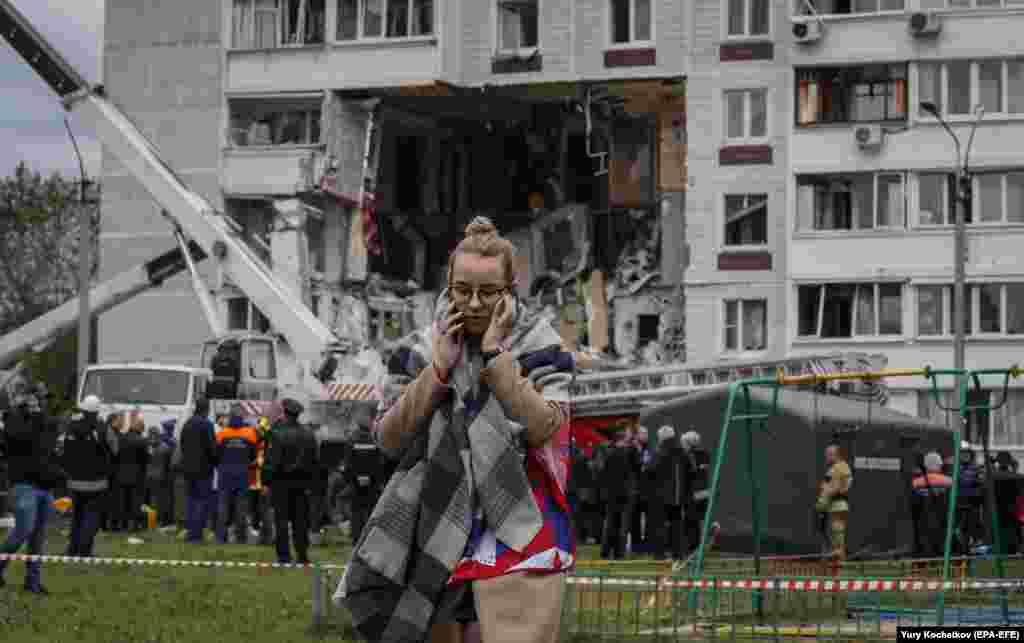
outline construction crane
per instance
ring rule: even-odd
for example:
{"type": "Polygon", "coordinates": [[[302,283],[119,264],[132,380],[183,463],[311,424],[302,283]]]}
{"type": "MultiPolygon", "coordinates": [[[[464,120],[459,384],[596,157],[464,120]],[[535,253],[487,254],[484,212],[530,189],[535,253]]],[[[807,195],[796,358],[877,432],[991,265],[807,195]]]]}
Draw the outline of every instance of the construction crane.
{"type": "MultiPolygon", "coordinates": [[[[187,262],[182,248],[175,248],[153,259],[104,281],[90,289],[91,310],[95,314],[101,314],[138,295],[160,286],[168,279],[187,269],[187,262]]],[[[79,318],[78,300],[72,300],[0,337],[0,369],[9,366],[30,350],[41,350],[62,335],[73,329],[79,318]]],[[[192,261],[199,262],[207,257],[198,244],[190,243],[189,247],[192,261]]],[[[22,369],[19,363],[7,379],[15,377],[22,369]]],[[[0,390],[6,389],[7,380],[0,382],[0,390]]]]}
{"type": "MultiPolygon", "coordinates": [[[[246,242],[237,223],[219,212],[181,180],[139,128],[107,96],[102,85],[90,85],[8,0],[0,0],[0,33],[60,98],[64,108],[89,124],[103,147],[117,158],[151,195],[171,224],[185,267],[191,272],[194,289],[215,336],[224,334],[209,288],[204,287],[191,257],[202,255],[215,262],[224,276],[248,297],[285,341],[272,337],[276,364],[289,363],[273,390],[275,398],[294,397],[306,403],[330,398],[323,386],[338,382],[341,375],[349,380],[377,371],[357,362],[354,343],[339,337],[317,318],[296,293],[280,280],[246,242]],[[196,247],[196,255],[182,249],[196,247]]],[[[64,306],[2,341],[6,351],[16,353],[67,327],[73,316],[64,306]]],[[[102,292],[94,294],[97,305],[110,307],[126,297],[105,296],[102,292]]],[[[295,204],[293,199],[281,203],[277,209],[286,217],[295,204]]],[[[259,338],[243,337],[240,342],[255,341],[259,338]]]]}

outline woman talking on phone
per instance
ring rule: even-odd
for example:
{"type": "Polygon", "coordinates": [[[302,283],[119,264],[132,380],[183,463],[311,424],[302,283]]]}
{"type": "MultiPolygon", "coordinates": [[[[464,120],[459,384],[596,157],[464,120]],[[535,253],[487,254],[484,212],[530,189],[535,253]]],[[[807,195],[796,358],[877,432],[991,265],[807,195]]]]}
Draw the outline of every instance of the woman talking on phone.
{"type": "Polygon", "coordinates": [[[358,633],[373,642],[534,643],[558,641],[565,574],[575,562],[575,548],[565,494],[568,449],[567,406],[574,365],[549,319],[522,309],[514,296],[514,248],[487,218],[476,217],[449,258],[447,288],[438,299],[433,327],[421,333],[420,358],[407,362],[425,364],[393,404],[383,403],[373,430],[382,448],[401,461],[363,531],[334,599],[347,605],[358,633]]]}

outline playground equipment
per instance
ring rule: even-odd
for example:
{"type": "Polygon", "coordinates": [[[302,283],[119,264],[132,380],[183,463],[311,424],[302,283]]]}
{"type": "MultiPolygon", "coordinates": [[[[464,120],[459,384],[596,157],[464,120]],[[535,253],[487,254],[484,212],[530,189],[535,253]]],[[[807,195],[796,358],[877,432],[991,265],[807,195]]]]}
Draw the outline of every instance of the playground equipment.
{"type": "MultiPolygon", "coordinates": [[[[857,380],[869,382],[896,377],[923,377],[928,380],[930,393],[937,406],[944,410],[958,412],[963,423],[973,411],[989,412],[1001,408],[1006,402],[1010,380],[1020,376],[1021,370],[1016,365],[1006,369],[985,369],[981,370],[916,368],[912,369],[885,369],[877,371],[825,373],[787,376],[782,370],[774,377],[762,377],[735,381],[729,384],[725,415],[714,459],[709,501],[705,514],[701,540],[690,566],[690,578],[699,578],[704,572],[705,550],[722,480],[721,475],[732,424],[743,422],[748,454],[746,465],[752,504],[752,520],[754,539],[754,575],[759,578],[762,574],[760,548],[762,534],[760,508],[752,444],[756,430],[763,430],[769,418],[777,415],[783,387],[797,385],[814,385],[837,380],[857,380]],[[973,384],[980,392],[984,379],[1002,376],[1002,396],[996,400],[969,405],[967,401],[969,386],[973,384]],[[948,408],[943,405],[938,381],[940,377],[955,377],[959,401],[958,407],[948,408]],[[752,390],[756,387],[769,387],[770,403],[756,404],[752,390]]],[[[942,626],[946,614],[945,599],[949,579],[960,471],[961,430],[959,426],[954,426],[951,437],[953,457],[952,487],[949,491],[941,583],[937,592],[936,623],[942,626]]],[[[998,579],[1005,578],[1005,550],[994,502],[993,481],[987,434],[983,442],[987,469],[987,512],[992,523],[995,569],[998,579]]],[[[999,597],[1001,618],[1007,623],[1010,619],[1006,591],[1002,590],[999,597]]],[[[763,615],[762,596],[756,590],[753,595],[755,613],[763,615]]],[[[696,603],[698,588],[691,591],[691,605],[696,603]]]]}

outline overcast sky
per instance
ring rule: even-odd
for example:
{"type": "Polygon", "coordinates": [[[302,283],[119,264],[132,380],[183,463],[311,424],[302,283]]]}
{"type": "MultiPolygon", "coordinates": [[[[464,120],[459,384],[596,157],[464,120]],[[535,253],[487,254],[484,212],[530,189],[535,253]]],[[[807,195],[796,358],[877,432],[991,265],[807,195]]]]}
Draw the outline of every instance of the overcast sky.
{"type": "MultiPolygon", "coordinates": [[[[76,179],[79,174],[76,156],[64,124],[66,113],[55,94],[2,38],[0,38],[0,87],[4,91],[0,106],[0,175],[9,176],[20,159],[26,161],[30,167],[47,175],[56,170],[76,179]]],[[[13,0],[14,4],[67,60],[90,82],[99,82],[101,73],[101,47],[105,0],[13,0]]],[[[87,125],[70,115],[71,125],[90,176],[98,177],[100,168],[100,147],[87,125]]]]}

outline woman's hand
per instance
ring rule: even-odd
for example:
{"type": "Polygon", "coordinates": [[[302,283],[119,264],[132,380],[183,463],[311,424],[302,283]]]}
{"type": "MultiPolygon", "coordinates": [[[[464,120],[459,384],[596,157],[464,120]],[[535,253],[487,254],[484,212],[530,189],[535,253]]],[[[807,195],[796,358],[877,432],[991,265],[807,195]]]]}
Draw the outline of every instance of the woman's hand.
{"type": "Polygon", "coordinates": [[[505,294],[495,306],[493,310],[490,324],[482,339],[481,348],[482,352],[492,352],[499,349],[501,343],[511,333],[513,317],[515,312],[513,299],[510,294],[505,294]]]}
{"type": "Polygon", "coordinates": [[[462,351],[463,329],[462,314],[456,310],[454,303],[449,303],[446,319],[435,325],[433,336],[433,351],[434,359],[433,366],[440,380],[446,382],[450,371],[457,363],[462,351]]]}

